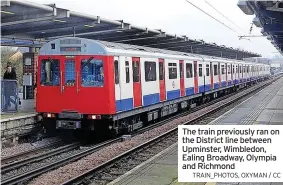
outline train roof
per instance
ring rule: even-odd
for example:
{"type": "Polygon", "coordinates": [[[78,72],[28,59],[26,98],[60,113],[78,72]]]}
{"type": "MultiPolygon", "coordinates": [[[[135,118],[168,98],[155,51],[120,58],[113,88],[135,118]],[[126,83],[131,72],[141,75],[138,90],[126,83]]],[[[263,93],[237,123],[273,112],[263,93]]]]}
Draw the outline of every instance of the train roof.
{"type": "Polygon", "coordinates": [[[208,60],[216,62],[229,62],[236,61],[251,64],[255,64],[257,63],[248,62],[240,60],[223,58],[210,56],[196,54],[169,50],[133,45],[103,41],[76,37],[65,37],[63,38],[59,38],[51,41],[47,43],[42,46],[39,52],[40,55],[59,55],[63,53],[67,55],[74,55],[83,54],[88,55],[93,54],[104,55],[108,55],[112,54],[115,55],[123,53],[124,54],[134,54],[144,56],[156,56],[161,57],[189,59],[208,60]],[[82,48],[80,51],[66,51],[62,49],[67,47],[82,48]]]}

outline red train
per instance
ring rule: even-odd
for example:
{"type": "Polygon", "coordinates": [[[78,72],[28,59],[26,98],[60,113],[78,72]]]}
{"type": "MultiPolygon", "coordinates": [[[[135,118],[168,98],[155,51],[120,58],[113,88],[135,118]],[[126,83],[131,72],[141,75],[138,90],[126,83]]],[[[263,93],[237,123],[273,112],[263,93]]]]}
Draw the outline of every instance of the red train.
{"type": "Polygon", "coordinates": [[[47,127],[56,126],[57,129],[74,129],[97,130],[104,128],[117,132],[125,129],[129,131],[137,129],[149,122],[191,107],[205,99],[213,99],[225,91],[235,89],[268,77],[270,73],[269,65],[256,63],[249,63],[241,61],[218,58],[144,47],[71,37],[57,39],[47,43],[40,49],[37,80],[36,111],[42,115],[47,127]]]}

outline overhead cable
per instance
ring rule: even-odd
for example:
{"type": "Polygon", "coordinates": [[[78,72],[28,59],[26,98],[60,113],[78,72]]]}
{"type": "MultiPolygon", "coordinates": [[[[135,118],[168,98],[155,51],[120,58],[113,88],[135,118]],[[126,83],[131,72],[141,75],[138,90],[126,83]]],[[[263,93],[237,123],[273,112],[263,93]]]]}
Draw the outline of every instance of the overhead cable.
{"type": "Polygon", "coordinates": [[[223,25],[232,31],[238,34],[239,36],[240,34],[239,33],[230,27],[228,26],[224,23],[220,21],[206,12],[198,7],[189,1],[187,0],[186,1],[190,4],[204,13],[215,20],[216,21],[223,25]]]}
{"type": "Polygon", "coordinates": [[[236,24],[223,14],[219,11],[213,6],[208,2],[205,0],[204,1],[211,7],[221,15],[234,25],[238,27],[240,29],[244,31],[246,31],[240,27],[236,24]]]}

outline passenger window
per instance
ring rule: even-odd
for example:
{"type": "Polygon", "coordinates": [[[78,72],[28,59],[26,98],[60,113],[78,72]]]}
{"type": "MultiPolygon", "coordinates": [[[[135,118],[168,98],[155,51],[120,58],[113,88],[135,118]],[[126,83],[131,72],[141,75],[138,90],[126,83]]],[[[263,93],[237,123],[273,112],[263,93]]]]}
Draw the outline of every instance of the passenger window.
{"type": "Polygon", "coordinates": [[[233,69],[232,73],[235,74],[235,66],[233,64],[233,69]]]}
{"type": "Polygon", "coordinates": [[[214,64],[214,76],[218,75],[217,70],[218,72],[217,68],[217,64],[214,64]]]}
{"type": "Polygon", "coordinates": [[[41,77],[40,84],[46,86],[59,86],[60,84],[60,63],[58,59],[45,59],[41,61],[41,77]]]}
{"type": "Polygon", "coordinates": [[[127,61],[125,61],[125,65],[126,77],[126,83],[129,83],[130,81],[129,67],[129,62],[127,61]]]}
{"type": "Polygon", "coordinates": [[[180,78],[183,78],[183,63],[179,63],[180,73],[180,78]]]}
{"type": "Polygon", "coordinates": [[[202,75],[202,64],[199,64],[199,77],[203,76],[202,75]]]}
{"type": "Polygon", "coordinates": [[[206,64],[206,76],[209,76],[210,72],[209,71],[209,66],[210,65],[206,64]]]}
{"type": "Polygon", "coordinates": [[[230,65],[226,66],[228,67],[227,70],[228,70],[228,74],[231,74],[231,69],[230,65]]]}
{"type": "Polygon", "coordinates": [[[191,63],[187,63],[186,66],[186,78],[192,78],[193,77],[192,70],[192,64],[191,63]]]}
{"type": "Polygon", "coordinates": [[[159,80],[164,80],[164,63],[163,62],[159,62],[159,80]]]}
{"type": "Polygon", "coordinates": [[[104,85],[104,75],[103,62],[104,61],[91,58],[89,59],[85,59],[81,60],[81,85],[85,87],[103,87],[104,85]]]}
{"type": "Polygon", "coordinates": [[[69,59],[65,61],[65,85],[68,86],[74,86],[75,84],[75,60],[73,59],[69,59]]]}
{"type": "Polygon", "coordinates": [[[168,63],[169,71],[169,79],[177,79],[177,64],[175,63],[168,63]]]}
{"type": "Polygon", "coordinates": [[[156,81],[156,62],[145,62],[145,80],[146,82],[151,81],[156,81]]]}
{"type": "Polygon", "coordinates": [[[242,66],[240,66],[240,73],[242,73],[242,66]]]}
{"type": "Polygon", "coordinates": [[[132,62],[133,68],[132,66],[133,70],[133,82],[139,82],[140,80],[140,74],[139,67],[140,69],[139,64],[139,62],[138,61],[134,61],[132,62]]]}
{"type": "Polygon", "coordinates": [[[236,73],[239,73],[238,64],[236,67],[236,73]]]}
{"type": "Polygon", "coordinates": [[[119,73],[118,60],[115,60],[114,63],[115,79],[115,84],[119,84],[119,73]]]}

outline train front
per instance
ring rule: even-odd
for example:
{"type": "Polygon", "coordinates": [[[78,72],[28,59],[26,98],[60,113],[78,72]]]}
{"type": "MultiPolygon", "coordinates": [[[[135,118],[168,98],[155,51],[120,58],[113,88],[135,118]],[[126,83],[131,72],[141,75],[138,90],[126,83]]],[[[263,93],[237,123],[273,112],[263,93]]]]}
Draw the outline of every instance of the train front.
{"type": "Polygon", "coordinates": [[[73,38],[61,38],[44,44],[40,50],[38,64],[37,86],[36,107],[36,111],[42,115],[46,127],[55,127],[58,129],[94,129],[96,125],[108,120],[111,115],[115,113],[114,73],[113,57],[107,55],[107,52],[101,44],[92,40],[72,37],[73,38]]]}

